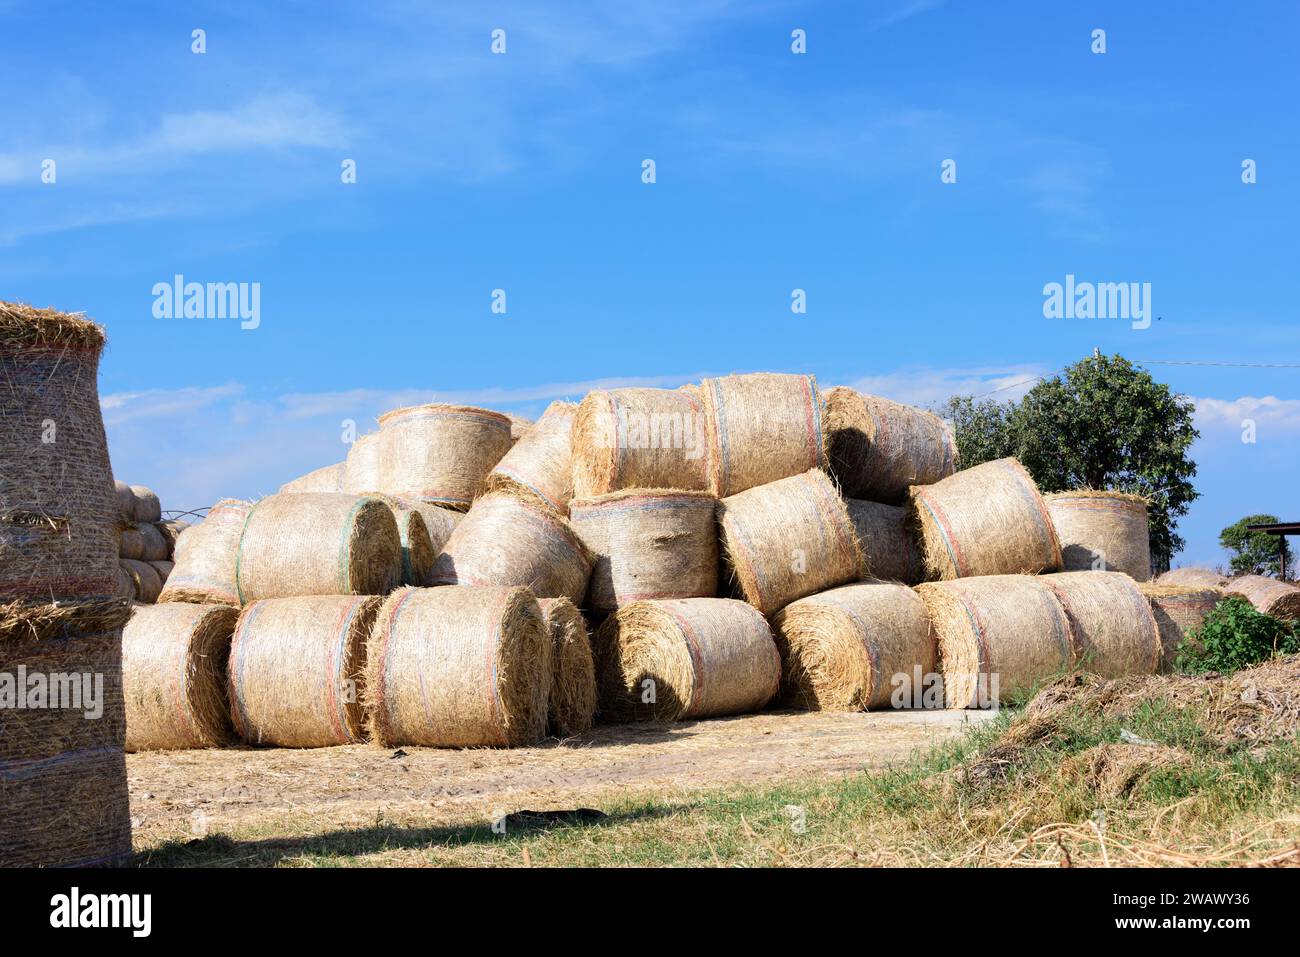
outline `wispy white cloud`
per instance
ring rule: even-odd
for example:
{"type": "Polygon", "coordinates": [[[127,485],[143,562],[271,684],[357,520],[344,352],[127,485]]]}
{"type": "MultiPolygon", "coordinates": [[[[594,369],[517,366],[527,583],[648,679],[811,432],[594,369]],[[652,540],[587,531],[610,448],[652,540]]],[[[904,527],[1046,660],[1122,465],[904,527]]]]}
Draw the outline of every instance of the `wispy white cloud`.
{"type": "Polygon", "coordinates": [[[903,369],[879,375],[864,376],[848,384],[855,389],[921,407],[934,407],[952,396],[971,395],[998,401],[1020,400],[1034,384],[1051,371],[1047,366],[1032,363],[1002,366],[938,368],[920,367],[903,369]]]}
{"type": "Polygon", "coordinates": [[[1284,399],[1271,395],[1261,397],[1245,396],[1233,399],[1194,398],[1196,426],[1208,435],[1212,433],[1230,433],[1238,437],[1248,421],[1255,422],[1256,433],[1300,433],[1300,399],[1284,399]]]}

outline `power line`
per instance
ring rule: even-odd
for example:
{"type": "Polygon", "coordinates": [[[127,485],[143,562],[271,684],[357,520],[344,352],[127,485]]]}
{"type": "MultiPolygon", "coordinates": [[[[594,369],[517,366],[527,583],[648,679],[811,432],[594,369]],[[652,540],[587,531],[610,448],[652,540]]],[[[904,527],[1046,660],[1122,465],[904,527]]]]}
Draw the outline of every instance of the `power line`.
{"type": "Polygon", "coordinates": [[[1274,368],[1295,369],[1300,368],[1300,363],[1247,363],[1205,360],[1169,360],[1147,359],[1133,359],[1134,362],[1153,364],[1194,366],[1210,366],[1240,368],[1274,368]]]}

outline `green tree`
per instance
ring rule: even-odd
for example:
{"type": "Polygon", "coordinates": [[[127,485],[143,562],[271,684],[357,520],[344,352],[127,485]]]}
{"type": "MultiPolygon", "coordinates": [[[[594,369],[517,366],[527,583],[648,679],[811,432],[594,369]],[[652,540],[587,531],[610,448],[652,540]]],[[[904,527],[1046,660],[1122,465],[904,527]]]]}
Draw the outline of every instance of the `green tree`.
{"type": "Polygon", "coordinates": [[[1285,538],[1247,530],[1247,525],[1278,523],[1279,519],[1275,515],[1262,514],[1247,516],[1222,530],[1219,538],[1221,546],[1231,553],[1230,567],[1235,575],[1251,574],[1277,577],[1281,575],[1280,555],[1285,554],[1290,565],[1290,553],[1285,538]]]}

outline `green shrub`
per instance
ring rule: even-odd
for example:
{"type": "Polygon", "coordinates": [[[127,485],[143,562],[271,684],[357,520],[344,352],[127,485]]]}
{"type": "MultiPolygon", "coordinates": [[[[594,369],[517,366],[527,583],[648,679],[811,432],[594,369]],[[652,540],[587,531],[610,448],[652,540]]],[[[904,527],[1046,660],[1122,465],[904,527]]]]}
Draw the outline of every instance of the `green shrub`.
{"type": "Polygon", "coordinates": [[[1300,652],[1300,635],[1292,624],[1260,612],[1243,598],[1231,597],[1220,602],[1212,613],[1206,616],[1201,628],[1188,634],[1179,647],[1176,657],[1176,670],[1191,673],[1216,672],[1231,673],[1267,660],[1274,656],[1300,652]]]}

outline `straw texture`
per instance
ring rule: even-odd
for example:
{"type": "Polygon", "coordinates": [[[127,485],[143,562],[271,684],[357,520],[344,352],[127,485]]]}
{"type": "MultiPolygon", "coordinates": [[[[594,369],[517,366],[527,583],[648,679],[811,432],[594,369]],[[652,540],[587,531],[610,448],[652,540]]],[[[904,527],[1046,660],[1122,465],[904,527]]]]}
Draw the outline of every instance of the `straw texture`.
{"type": "Polygon", "coordinates": [[[588,498],[628,488],[671,488],[683,490],[706,490],[709,486],[708,448],[703,408],[697,388],[688,387],[672,390],[641,388],[590,391],[577,408],[572,431],[573,481],[575,497],[588,498]]]}
{"type": "Polygon", "coordinates": [[[380,610],[368,644],[365,689],[372,739],[381,746],[418,745],[437,747],[518,746],[536,742],[545,734],[552,667],[550,642],[537,601],[526,588],[467,588],[402,589],[389,597],[380,610]]]}
{"type": "Polygon", "coordinates": [[[1160,668],[1161,672],[1173,672],[1177,655],[1184,640],[1201,628],[1207,615],[1214,610],[1218,603],[1231,594],[1226,590],[1218,587],[1166,585],[1147,582],[1138,584],[1139,589],[1147,599],[1158,627],[1162,649],[1160,668]]]}
{"type": "Polygon", "coordinates": [[[1108,679],[1133,674],[1154,674],[1159,668],[1162,652],[1159,629],[1148,601],[1131,578],[1120,572],[1070,572],[1043,576],[1041,580],[1051,588],[1065,610],[1071,626],[1076,659],[1086,669],[1108,679]]]}
{"type": "Polygon", "coordinates": [[[710,493],[652,489],[628,490],[571,502],[569,521],[595,558],[586,600],[589,609],[607,613],[634,601],[664,598],[715,597],[718,584],[719,556],[714,497],[710,493]]]}
{"type": "Polygon", "coordinates": [[[718,516],[723,546],[737,585],[745,600],[767,615],[797,599],[859,578],[863,558],[847,509],[827,474],[816,468],[804,473],[742,492],[718,502],[718,516]]]}
{"type": "Polygon", "coordinates": [[[117,516],[120,523],[131,524],[135,523],[135,499],[130,485],[120,480],[115,480],[114,484],[116,500],[117,516]]]}
{"type": "Polygon", "coordinates": [[[1170,585],[1212,587],[1224,587],[1228,581],[1228,577],[1210,568],[1194,566],[1185,566],[1168,571],[1157,577],[1156,583],[1162,585],[1170,585]]]}
{"type": "Polygon", "coordinates": [[[883,398],[859,393],[849,387],[834,387],[826,393],[826,427],[831,468],[847,496],[893,504],[904,502],[910,486],[933,484],[955,473],[959,462],[956,445],[949,425],[932,413],[883,398]]]}
{"type": "Polygon", "coordinates": [[[600,711],[612,720],[684,720],[754,712],[764,707],[778,693],[782,666],[768,623],[757,610],[742,602],[718,597],[635,602],[610,616],[598,631],[600,711]]]}
{"type": "Polygon", "coordinates": [[[161,504],[158,496],[153,490],[143,485],[131,485],[133,496],[133,512],[134,520],[138,523],[155,523],[161,521],[161,504]]]}
{"type": "Polygon", "coordinates": [[[279,493],[326,492],[344,492],[343,482],[346,463],[342,462],[316,469],[279,487],[279,493]]]}
{"type": "Polygon", "coordinates": [[[862,578],[887,581],[896,581],[913,586],[925,579],[924,569],[920,553],[907,520],[907,511],[903,507],[857,499],[846,499],[845,504],[863,554],[862,578]]]}
{"type": "Polygon", "coordinates": [[[385,492],[463,510],[483,491],[488,474],[512,446],[510,420],[503,414],[485,409],[456,405],[433,404],[394,410],[381,416],[379,486],[385,492]]]}
{"type": "Polygon", "coordinates": [[[548,706],[548,730],[551,735],[563,738],[583,733],[592,726],[597,704],[597,696],[591,642],[582,613],[566,598],[550,598],[538,600],[551,645],[552,678],[548,706]]]}
{"type": "Polygon", "coordinates": [[[535,497],[551,508],[567,514],[569,500],[573,497],[573,483],[571,441],[572,425],[577,409],[576,403],[556,401],[550,404],[536,424],[527,431],[495,466],[489,474],[486,487],[490,491],[503,491],[535,497]]]}
{"type": "Polygon", "coordinates": [[[138,560],[120,559],[120,565],[130,575],[135,591],[136,601],[153,604],[159,600],[164,584],[163,580],[156,570],[150,563],[138,560]]]}
{"type": "Polygon", "coordinates": [[[1112,491],[1077,490],[1046,495],[1044,499],[1062,550],[1063,567],[1065,571],[1107,570],[1125,573],[1137,581],[1148,581],[1151,577],[1147,500],[1141,496],[1112,491]]]}
{"type": "Polygon", "coordinates": [[[525,417],[510,413],[505,414],[510,421],[511,437],[512,443],[516,443],[526,435],[534,423],[525,417]]]}
{"type": "Polygon", "coordinates": [[[186,529],[178,538],[174,553],[175,567],[159,598],[160,602],[182,602],[239,605],[236,583],[237,560],[241,533],[253,504],[233,499],[223,499],[211,508],[203,521],[186,529]]]}
{"type": "Polygon", "coordinates": [[[144,540],[136,524],[132,524],[119,530],[119,557],[123,559],[141,560],[144,552],[144,540]]]}
{"type": "Polygon", "coordinates": [[[135,526],[140,542],[140,560],[152,562],[167,560],[171,552],[167,538],[157,525],[141,522],[135,526]]]}
{"type": "Polygon", "coordinates": [[[1232,578],[1224,587],[1245,597],[1260,611],[1273,616],[1292,621],[1300,621],[1300,589],[1292,584],[1263,576],[1250,575],[1232,578]]]}
{"type": "Polygon", "coordinates": [[[1060,570],[1062,560],[1060,547],[1047,509],[1031,477],[1014,457],[987,462],[963,471],[930,486],[913,486],[910,492],[909,521],[918,534],[928,578],[942,580],[974,576],[1032,573],[1060,570]]]}
{"type": "Polygon", "coordinates": [[[334,493],[299,493],[269,496],[259,501],[249,513],[237,551],[237,589],[240,605],[261,599],[310,595],[384,595],[400,584],[402,568],[401,542],[392,510],[382,498],[334,493]]]}
{"type": "Polygon", "coordinates": [[[261,600],[248,605],[240,614],[230,649],[228,687],[231,720],[236,734],[248,744],[302,748],[360,743],[365,737],[361,696],[366,644],[376,615],[384,598],[363,596],[312,596],[261,600]]]}
{"type": "Polygon", "coordinates": [[[430,538],[430,544],[434,559],[441,553],[450,537],[451,533],[464,517],[465,513],[407,498],[393,497],[401,508],[418,512],[424,520],[426,529],[430,538]]]}
{"type": "Polygon", "coordinates": [[[382,441],[380,432],[373,432],[357,437],[353,442],[344,461],[340,477],[340,491],[350,494],[374,493],[383,488],[381,477],[381,449],[382,441]]]}
{"type": "Polygon", "coordinates": [[[701,384],[709,449],[710,489],[719,497],[729,496],[826,465],[822,401],[814,375],[759,373],[706,379],[701,384]]]}
{"type": "Polygon", "coordinates": [[[231,741],[226,692],[226,670],[232,632],[238,616],[238,610],[224,605],[173,603],[137,607],[123,632],[123,667],[128,751],[163,750],[218,747],[231,741]]]}
{"type": "Polygon", "coordinates": [[[67,599],[45,604],[22,600],[0,604],[0,643],[32,641],[111,632],[121,628],[131,613],[131,602],[120,595],[121,581],[119,569],[112,597],[99,599],[67,599]]]}
{"type": "MultiPolygon", "coordinates": [[[[431,584],[432,566],[437,553],[421,509],[414,507],[411,501],[383,495],[374,495],[389,506],[397,526],[401,552],[401,568],[400,585],[427,586],[431,584]]],[[[439,541],[438,550],[440,551],[443,543],[439,541]]]]}

